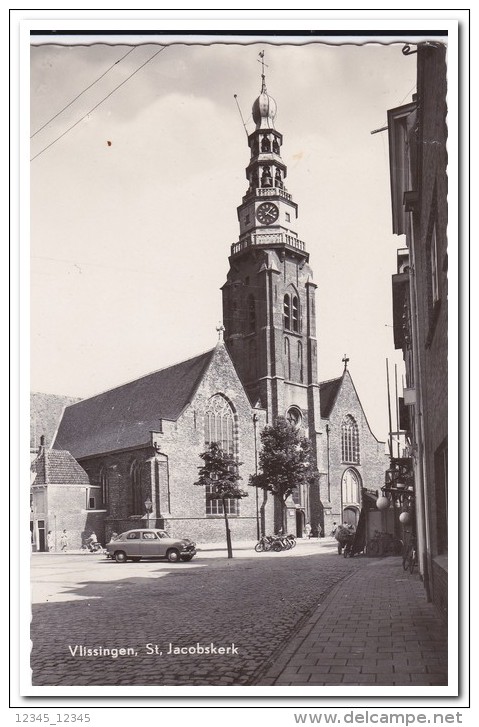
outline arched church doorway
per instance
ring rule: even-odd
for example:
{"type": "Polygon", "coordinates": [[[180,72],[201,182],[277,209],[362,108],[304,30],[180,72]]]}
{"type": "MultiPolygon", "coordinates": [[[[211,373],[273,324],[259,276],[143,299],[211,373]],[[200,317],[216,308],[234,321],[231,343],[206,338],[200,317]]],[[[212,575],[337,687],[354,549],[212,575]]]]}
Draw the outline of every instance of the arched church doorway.
{"type": "Polygon", "coordinates": [[[350,467],[345,470],[342,477],[341,489],[342,499],[342,519],[344,523],[356,527],[359,519],[359,515],[361,507],[361,479],[359,474],[356,469],[350,467]]]}

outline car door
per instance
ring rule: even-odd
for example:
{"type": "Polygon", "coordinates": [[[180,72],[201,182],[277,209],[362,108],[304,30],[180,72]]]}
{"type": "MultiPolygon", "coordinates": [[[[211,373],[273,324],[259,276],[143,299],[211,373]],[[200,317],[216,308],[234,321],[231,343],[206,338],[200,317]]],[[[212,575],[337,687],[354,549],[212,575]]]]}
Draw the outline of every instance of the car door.
{"type": "Polygon", "coordinates": [[[145,530],[141,532],[140,549],[139,555],[143,557],[158,557],[161,553],[160,541],[157,534],[154,530],[145,530]]]}
{"type": "Polygon", "coordinates": [[[129,557],[135,557],[139,555],[140,541],[140,531],[133,531],[127,533],[124,542],[126,555],[129,557]]]}

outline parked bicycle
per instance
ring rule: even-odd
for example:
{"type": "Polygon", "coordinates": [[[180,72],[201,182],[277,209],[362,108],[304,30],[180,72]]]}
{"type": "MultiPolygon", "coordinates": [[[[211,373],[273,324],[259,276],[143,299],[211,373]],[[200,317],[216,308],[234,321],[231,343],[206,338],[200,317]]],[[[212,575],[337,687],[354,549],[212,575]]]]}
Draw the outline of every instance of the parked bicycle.
{"type": "Polygon", "coordinates": [[[284,535],[279,534],[275,535],[263,535],[255,546],[255,552],[263,552],[272,550],[276,552],[292,549],[296,544],[296,537],[292,534],[284,535]]]}
{"type": "Polygon", "coordinates": [[[398,555],[402,552],[403,546],[402,541],[390,533],[378,531],[376,530],[373,537],[368,542],[366,548],[366,554],[369,556],[375,556],[398,555]]]}
{"type": "Polygon", "coordinates": [[[417,549],[416,540],[415,536],[411,534],[408,540],[404,545],[402,561],[403,568],[406,572],[407,569],[412,574],[417,564],[417,549]]]}

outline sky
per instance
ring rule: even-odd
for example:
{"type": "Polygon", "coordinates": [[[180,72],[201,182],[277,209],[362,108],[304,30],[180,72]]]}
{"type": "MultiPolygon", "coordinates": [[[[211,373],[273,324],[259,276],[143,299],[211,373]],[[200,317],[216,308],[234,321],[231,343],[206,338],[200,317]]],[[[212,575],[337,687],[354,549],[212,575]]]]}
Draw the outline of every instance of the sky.
{"type": "Polygon", "coordinates": [[[31,48],[30,123],[31,391],[86,397],[213,348],[222,316],[220,289],[226,279],[231,244],[238,240],[239,228],[236,210],[247,188],[245,169],[250,158],[246,135],[234,95],[237,99],[249,134],[254,129],[250,109],[262,86],[258,51],[265,50],[267,90],[277,103],[276,127],[283,135],[282,157],[288,168],[286,187],[299,207],[296,230],[308,250],[317,288],[319,381],[342,375],[344,353],[373,433],[384,441],[388,431],[386,358],[394,395],[394,367],[397,363],[401,390],[402,356],[393,345],[391,277],[396,271],[396,251],[406,243],[392,234],[387,131],[370,134],[387,124],[387,110],[410,101],[415,90],[416,56],[401,53],[403,44],[332,45],[321,42],[302,44],[172,43],[163,47],[152,42],[138,45],[37,46],[31,48]]]}

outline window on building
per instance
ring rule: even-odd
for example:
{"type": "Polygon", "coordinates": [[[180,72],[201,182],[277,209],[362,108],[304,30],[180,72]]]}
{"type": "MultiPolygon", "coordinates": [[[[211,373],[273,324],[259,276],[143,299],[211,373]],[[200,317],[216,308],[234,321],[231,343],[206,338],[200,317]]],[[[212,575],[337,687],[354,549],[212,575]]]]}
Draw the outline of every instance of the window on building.
{"type": "Polygon", "coordinates": [[[284,297],[283,314],[283,325],[286,330],[291,330],[291,306],[290,297],[287,293],[284,297]]]}
{"type": "Polygon", "coordinates": [[[358,464],[360,462],[359,441],[359,435],[357,423],[351,415],[347,415],[343,421],[341,427],[342,462],[357,463],[358,464]]]}
{"type": "Polygon", "coordinates": [[[291,380],[291,364],[290,341],[286,336],[284,339],[284,374],[286,379],[291,380]]]}
{"type": "Polygon", "coordinates": [[[108,505],[109,499],[109,490],[108,471],[106,467],[102,467],[100,474],[100,481],[102,502],[105,507],[108,505]]]}
{"type": "Polygon", "coordinates": [[[293,331],[299,332],[300,328],[299,302],[297,296],[293,296],[292,301],[292,323],[293,331]]]}
{"type": "Polygon", "coordinates": [[[134,461],[131,467],[130,474],[131,491],[132,515],[142,515],[145,509],[144,502],[144,498],[142,497],[141,476],[141,465],[138,461],[134,461]]]}
{"type": "Polygon", "coordinates": [[[90,495],[88,498],[88,509],[96,509],[96,500],[95,496],[90,495]]]}
{"type": "Polygon", "coordinates": [[[290,213],[285,213],[285,216],[286,222],[290,222],[290,213]]]}
{"type": "Polygon", "coordinates": [[[353,504],[360,505],[360,479],[358,473],[352,469],[348,469],[343,473],[342,480],[342,497],[343,505],[348,504],[353,504]]]}
{"type": "MultiPolygon", "coordinates": [[[[233,410],[227,400],[218,393],[209,400],[205,414],[205,445],[207,446],[216,441],[224,451],[232,455],[237,455],[237,449],[234,435],[235,427],[233,410]]],[[[224,500],[216,495],[214,486],[210,485],[206,487],[206,515],[223,515],[223,501],[227,514],[239,515],[239,499],[228,499],[224,500]]]]}
{"type": "Polygon", "coordinates": [[[298,340],[297,349],[298,367],[299,375],[299,379],[300,383],[303,383],[304,376],[303,373],[303,350],[302,343],[298,340]]]}

